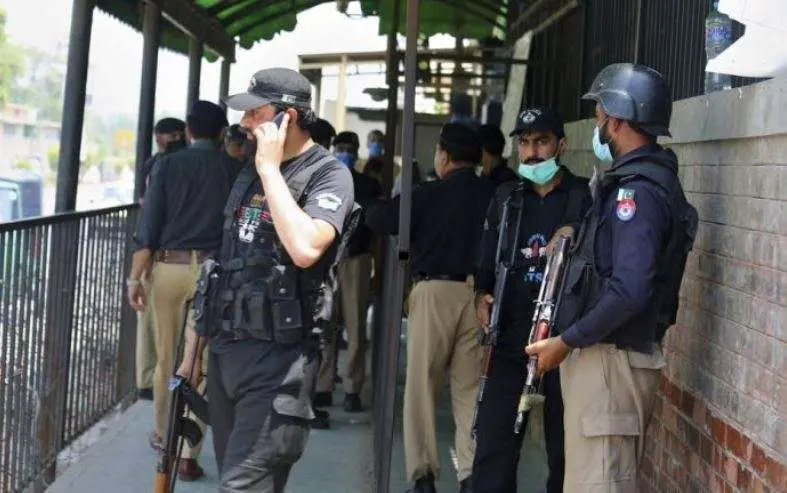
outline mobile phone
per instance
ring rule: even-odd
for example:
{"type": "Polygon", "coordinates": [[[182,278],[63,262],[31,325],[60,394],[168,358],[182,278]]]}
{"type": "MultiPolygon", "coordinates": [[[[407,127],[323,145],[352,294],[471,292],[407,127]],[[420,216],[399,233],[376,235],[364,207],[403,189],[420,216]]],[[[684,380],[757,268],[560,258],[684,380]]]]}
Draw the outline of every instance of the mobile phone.
{"type": "Polygon", "coordinates": [[[280,111],[279,113],[275,115],[274,119],[272,120],[275,125],[279,128],[280,128],[281,124],[286,113],[285,111],[280,111]]]}

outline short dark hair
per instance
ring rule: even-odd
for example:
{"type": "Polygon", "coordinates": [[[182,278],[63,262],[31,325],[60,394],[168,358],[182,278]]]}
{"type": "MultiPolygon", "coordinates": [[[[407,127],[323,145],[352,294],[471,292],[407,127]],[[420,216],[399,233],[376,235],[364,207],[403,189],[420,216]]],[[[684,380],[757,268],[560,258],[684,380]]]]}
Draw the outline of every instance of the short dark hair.
{"type": "Polygon", "coordinates": [[[332,139],[336,134],[334,127],[327,120],[320,118],[316,118],[315,122],[310,126],[308,130],[313,140],[318,143],[327,147],[329,147],[332,139]]]}
{"type": "Polygon", "coordinates": [[[475,129],[468,125],[461,123],[447,123],[442,127],[439,142],[439,148],[447,153],[452,161],[458,164],[464,164],[475,165],[480,161],[482,153],[482,148],[478,133],[475,129]]]}
{"type": "Polygon", "coordinates": [[[309,132],[310,128],[314,125],[318,118],[317,117],[311,108],[304,108],[300,106],[293,106],[278,104],[274,104],[277,113],[283,111],[290,109],[294,109],[296,111],[298,118],[298,125],[300,129],[309,132]]]}
{"type": "Polygon", "coordinates": [[[333,140],[333,145],[335,146],[338,144],[347,144],[358,150],[360,146],[359,138],[356,132],[349,131],[342,131],[336,135],[336,136],[333,140]]]}
{"type": "Polygon", "coordinates": [[[186,122],[189,133],[193,139],[203,139],[218,140],[220,136],[221,130],[225,127],[216,121],[208,121],[190,116],[188,116],[186,122]]]}
{"type": "Polygon", "coordinates": [[[479,129],[479,136],[481,140],[482,149],[488,153],[495,156],[502,156],[505,146],[505,138],[501,130],[497,125],[489,124],[484,124],[479,129]]]}

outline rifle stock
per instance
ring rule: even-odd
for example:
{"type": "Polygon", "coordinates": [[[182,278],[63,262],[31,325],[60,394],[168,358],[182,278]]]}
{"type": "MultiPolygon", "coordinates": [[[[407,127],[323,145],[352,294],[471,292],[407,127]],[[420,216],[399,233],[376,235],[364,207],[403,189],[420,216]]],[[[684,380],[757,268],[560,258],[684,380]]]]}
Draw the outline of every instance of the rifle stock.
{"type": "MultiPolygon", "coordinates": [[[[565,267],[571,239],[562,235],[548,257],[538,297],[535,302],[535,307],[528,344],[532,344],[550,337],[554,320],[558,307],[557,295],[560,293],[565,273],[565,267]]],[[[544,396],[539,393],[541,380],[537,372],[538,360],[537,356],[531,356],[528,360],[524,387],[519,400],[514,430],[514,434],[519,434],[522,430],[525,414],[535,405],[544,401],[544,396]]]]}

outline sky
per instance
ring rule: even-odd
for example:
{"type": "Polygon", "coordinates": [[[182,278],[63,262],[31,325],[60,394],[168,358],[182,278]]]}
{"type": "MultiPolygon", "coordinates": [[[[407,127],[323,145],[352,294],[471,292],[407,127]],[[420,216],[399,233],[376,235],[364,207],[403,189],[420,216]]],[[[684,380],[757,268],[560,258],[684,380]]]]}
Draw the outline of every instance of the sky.
{"type": "MultiPolygon", "coordinates": [[[[386,37],[378,35],[378,19],[338,13],[335,2],[313,8],[299,15],[295,31],[278,34],[273,40],[258,42],[249,50],[238,49],[236,63],[231,66],[230,93],[244,91],[252,74],[262,68],[279,66],[297,69],[297,54],[355,51],[381,51],[386,49],[386,37]]],[[[88,88],[91,104],[87,111],[102,115],[117,114],[137,115],[142,55],[142,37],[140,33],[97,9],[94,18],[89,65],[88,88]]],[[[67,43],[70,26],[71,0],[0,0],[0,5],[8,12],[7,31],[12,42],[51,51],[59,43],[67,43]]],[[[159,53],[156,101],[156,115],[182,116],[185,106],[188,65],[187,57],[162,49],[159,53]]],[[[380,75],[349,76],[347,102],[349,106],[381,107],[386,103],[375,103],[362,92],[364,88],[384,86],[384,77],[380,75]]],[[[216,101],[218,96],[220,61],[211,63],[203,59],[200,98],[216,101]]],[[[325,76],[322,89],[324,98],[336,99],[337,78],[325,76]]],[[[358,2],[351,2],[349,13],[360,14],[358,2]]],[[[376,71],[375,66],[363,66],[361,71],[376,71]]],[[[230,120],[237,120],[238,116],[231,113],[230,120]]]]}

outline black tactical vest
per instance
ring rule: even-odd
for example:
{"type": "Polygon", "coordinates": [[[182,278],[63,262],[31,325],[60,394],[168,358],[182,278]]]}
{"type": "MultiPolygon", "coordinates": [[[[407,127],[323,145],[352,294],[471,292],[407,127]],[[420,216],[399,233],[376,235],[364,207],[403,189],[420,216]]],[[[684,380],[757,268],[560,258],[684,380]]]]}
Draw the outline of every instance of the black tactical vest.
{"type": "Polygon", "coordinates": [[[678,306],[678,294],[688,254],[692,247],[698,223],[697,210],[687,201],[676,173],[665,164],[660,162],[652,155],[645,160],[632,162],[606,173],[601,181],[593,204],[584,219],[576,238],[567,270],[558,309],[556,326],[559,332],[565,331],[597,302],[607,279],[598,272],[595,261],[596,235],[606,199],[620,186],[634,179],[645,179],[657,185],[656,190],[668,206],[671,216],[668,237],[659,257],[653,297],[646,310],[636,315],[622,326],[616,329],[601,342],[613,343],[621,348],[650,353],[654,343],[661,343],[667,328],[675,323],[678,306]]]}
{"type": "MultiPolygon", "coordinates": [[[[288,344],[298,343],[311,334],[319,334],[331,319],[333,296],[338,285],[336,273],[338,264],[344,255],[348,239],[357,225],[361,209],[355,204],[345,224],[337,245],[333,262],[327,267],[320,261],[313,268],[301,269],[295,265],[278,238],[273,227],[257,227],[244,255],[239,254],[238,232],[234,227],[237,212],[251,187],[258,180],[255,166],[246,166],[237,177],[224,210],[224,235],[219,260],[212,273],[204,271],[198,286],[195,304],[197,318],[205,317],[204,322],[196,324],[204,328],[201,335],[214,336],[219,332],[227,332],[237,339],[251,338],[288,344]],[[202,312],[198,302],[201,296],[205,299],[202,312]]],[[[287,184],[296,202],[301,206],[303,193],[314,171],[334,159],[326,155],[317,164],[299,171],[287,179],[287,184]]],[[[334,250],[330,248],[326,254],[331,254],[334,250]]]]}

